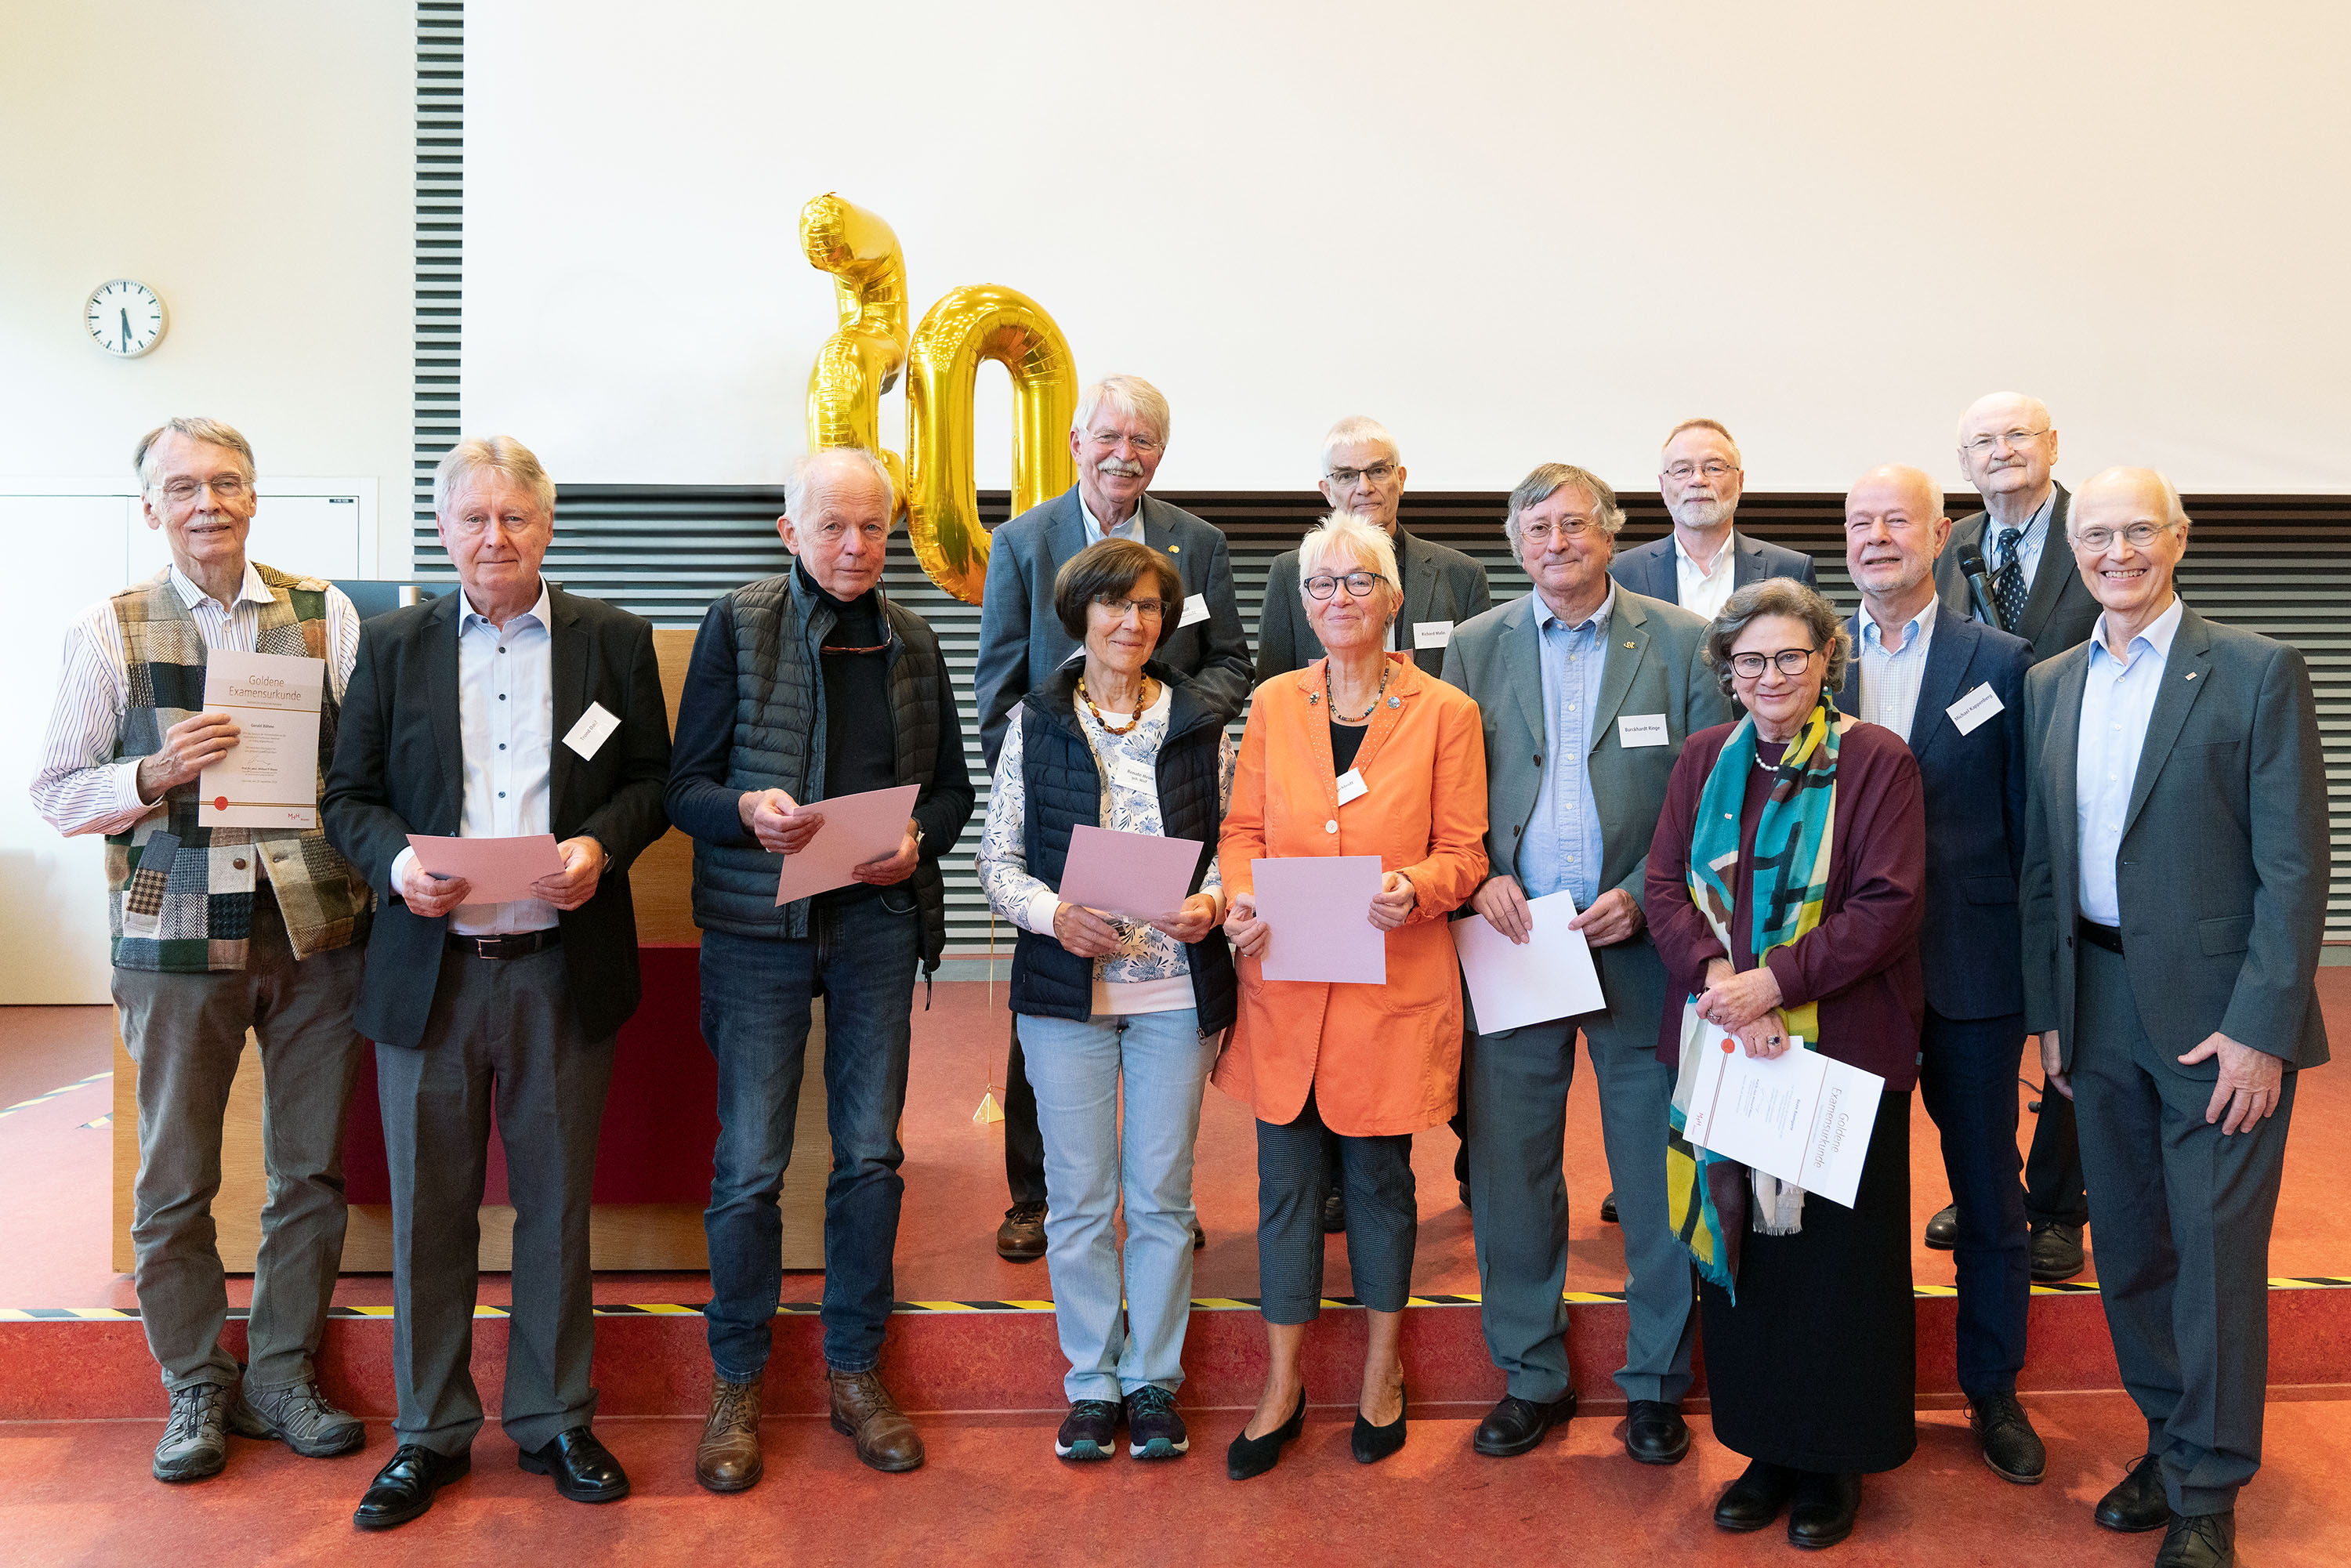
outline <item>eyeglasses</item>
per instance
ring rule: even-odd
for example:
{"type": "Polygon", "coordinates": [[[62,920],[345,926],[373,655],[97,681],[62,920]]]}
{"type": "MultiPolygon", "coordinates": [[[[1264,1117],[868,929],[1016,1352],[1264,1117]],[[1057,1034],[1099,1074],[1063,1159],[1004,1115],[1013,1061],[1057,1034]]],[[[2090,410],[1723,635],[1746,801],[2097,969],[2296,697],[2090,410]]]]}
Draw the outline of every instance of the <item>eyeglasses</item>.
{"type": "Polygon", "coordinates": [[[1398,465],[1394,463],[1380,463],[1361,468],[1341,467],[1330,469],[1325,476],[1333,484],[1342,488],[1348,488],[1362,481],[1383,484],[1398,473],[1398,465]]]}
{"type": "Polygon", "coordinates": [[[1782,674],[1793,675],[1804,674],[1819,649],[1782,649],[1768,656],[1759,653],[1742,653],[1731,654],[1730,664],[1737,675],[1747,680],[1761,677],[1767,663],[1774,665],[1782,674]]]}
{"type": "Polygon", "coordinates": [[[2072,541],[2075,548],[2095,554],[2103,553],[2112,546],[2118,535],[2137,549],[2145,549],[2164,533],[2178,526],[2170,521],[2160,525],[2139,521],[2120,529],[2099,526],[2083,528],[2072,534],[2072,541]]]}
{"type": "Polygon", "coordinates": [[[1596,528],[1597,525],[1590,519],[1570,516],[1556,522],[1538,521],[1520,525],[1519,535],[1522,544],[1538,549],[1546,548],[1554,538],[1564,539],[1580,538],[1596,528]]]}
{"type": "Polygon", "coordinates": [[[1988,434],[1976,436],[1964,444],[1964,450],[1975,455],[1988,455],[2002,445],[2013,448],[2021,447],[2049,433],[2048,426],[2038,430],[2012,429],[1996,435],[1988,434]]]}
{"type": "Polygon", "coordinates": [[[1330,574],[1320,574],[1305,579],[1302,585],[1306,592],[1317,601],[1330,601],[1343,583],[1351,597],[1360,599],[1367,596],[1384,580],[1376,574],[1365,571],[1356,571],[1342,577],[1330,574]]]}
{"type": "Polygon", "coordinates": [[[194,498],[199,492],[207,488],[215,500],[234,503],[251,492],[251,486],[242,476],[223,474],[205,480],[183,477],[173,479],[160,486],[161,493],[172,503],[183,504],[194,498]]]}
{"type": "Polygon", "coordinates": [[[1677,462],[1664,471],[1666,477],[1678,483],[1687,483],[1695,476],[1702,474],[1708,480],[1718,482],[1735,471],[1734,465],[1719,460],[1710,460],[1701,465],[1695,465],[1687,461],[1677,462]]]}
{"type": "Polygon", "coordinates": [[[1108,594],[1096,594],[1092,602],[1108,611],[1114,619],[1123,620],[1131,609],[1144,621],[1162,620],[1169,608],[1168,601],[1159,599],[1134,599],[1108,594]]]}
{"type": "Polygon", "coordinates": [[[1136,452],[1146,455],[1159,451],[1165,444],[1158,438],[1111,430],[1096,430],[1089,433],[1088,438],[1092,444],[1104,449],[1114,449],[1123,442],[1136,452]]]}

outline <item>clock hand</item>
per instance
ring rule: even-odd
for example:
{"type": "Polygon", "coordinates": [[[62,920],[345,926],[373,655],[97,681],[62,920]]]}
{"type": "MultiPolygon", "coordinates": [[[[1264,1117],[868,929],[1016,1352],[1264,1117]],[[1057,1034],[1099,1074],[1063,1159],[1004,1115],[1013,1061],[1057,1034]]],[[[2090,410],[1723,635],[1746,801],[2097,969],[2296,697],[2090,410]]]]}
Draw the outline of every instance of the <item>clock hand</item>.
{"type": "Polygon", "coordinates": [[[129,346],[133,341],[126,307],[120,309],[121,341],[125,347],[129,346]]]}

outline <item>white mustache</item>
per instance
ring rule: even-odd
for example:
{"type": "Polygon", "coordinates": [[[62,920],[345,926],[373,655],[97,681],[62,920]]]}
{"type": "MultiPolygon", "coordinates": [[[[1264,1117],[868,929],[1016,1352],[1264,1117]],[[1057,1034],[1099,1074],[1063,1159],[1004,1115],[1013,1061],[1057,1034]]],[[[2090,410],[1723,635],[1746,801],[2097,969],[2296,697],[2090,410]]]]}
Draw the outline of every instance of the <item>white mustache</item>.
{"type": "Polygon", "coordinates": [[[1097,472],[1105,475],[1135,477],[1143,477],[1145,472],[1140,464],[1113,456],[1104,458],[1097,464],[1097,472]]]}

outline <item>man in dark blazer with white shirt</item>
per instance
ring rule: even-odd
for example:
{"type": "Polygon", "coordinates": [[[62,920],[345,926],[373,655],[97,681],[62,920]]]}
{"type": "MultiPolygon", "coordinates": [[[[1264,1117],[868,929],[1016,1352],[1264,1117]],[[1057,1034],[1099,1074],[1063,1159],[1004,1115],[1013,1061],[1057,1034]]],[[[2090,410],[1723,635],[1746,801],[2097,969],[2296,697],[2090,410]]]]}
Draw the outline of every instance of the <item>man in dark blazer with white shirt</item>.
{"type": "Polygon", "coordinates": [[[1813,562],[1804,554],[1740,534],[1735,528],[1735,511],[1744,491],[1740,452],[1724,426],[1712,419],[1691,419],[1674,427],[1661,454],[1659,485],[1674,527],[1666,538],[1619,553],[1609,570],[1617,581],[1634,591],[1688,609],[1709,622],[1736,590],[1770,577],[1788,577],[1817,588],[1813,562]]]}
{"type": "Polygon", "coordinates": [[[1847,627],[1855,647],[1839,710],[1903,735],[1919,765],[1928,832],[1924,919],[1919,936],[1928,1002],[1920,1040],[1920,1096],[1938,1129],[1947,1176],[1957,1202],[1958,1372],[1977,1444],[1990,1468],[2011,1482],[2036,1485],[2045,1474],[2046,1450],[2014,1393],[2026,1354],[2030,1239],[2019,1181],[2017,1076],[2025,1040],[2017,879],[2023,846],[2022,685],[2032,652],[2022,640],[1960,617],[1938,601],[1932,570],[1949,532],[1939,487],[1920,469],[1886,465],[1863,476],[1845,498],[1846,561],[1864,602],[1847,627]]]}
{"type": "MultiPolygon", "coordinates": [[[[1182,580],[1186,597],[1178,625],[1159,647],[1158,659],[1185,674],[1203,705],[1228,721],[1240,715],[1252,686],[1248,639],[1239,616],[1227,540],[1214,526],[1146,494],[1165,449],[1171,416],[1165,396],[1139,376],[1113,375],[1084,391],[1069,434],[1079,476],[1071,489],[996,528],[991,537],[974,682],[984,760],[992,778],[1010,714],[1033,687],[1050,677],[1080,649],[1055,612],[1054,581],[1062,565],[1084,549],[1110,537],[1131,538],[1166,556],[1182,580]]],[[[1013,1262],[1043,1258],[1046,1196],[1041,1140],[1016,1024],[1008,1051],[1004,1131],[1010,1204],[995,1239],[998,1255],[1013,1262]]]]}
{"type": "Polygon", "coordinates": [[[629,1478],[595,1436],[588,1207],[616,1034],[642,995],[628,867],[667,827],[663,803],[671,738],[649,622],[548,582],[538,571],[553,529],[554,484],[527,448],[501,437],[462,441],[444,460],[434,482],[438,528],[460,586],[364,624],[321,804],[328,836],[375,889],[379,904],[354,1022],[375,1047],[393,1208],[395,1448],[354,1514],[360,1529],[388,1529],[425,1512],[438,1486],[465,1474],[484,1412],[468,1368],[488,1129],[496,1115],[516,1214],[503,1423],[527,1470],[552,1477],[562,1497],[598,1503],[626,1496],[629,1478]],[[563,866],[499,903],[471,899],[472,883],[425,872],[409,834],[473,839],[552,835],[563,866]]]}
{"type": "MultiPolygon", "coordinates": [[[[1407,475],[1397,444],[1384,425],[1366,416],[1352,416],[1336,423],[1324,438],[1318,488],[1334,509],[1346,511],[1390,533],[1405,598],[1390,631],[1396,649],[1408,650],[1421,672],[1442,677],[1447,643],[1453,629],[1491,608],[1491,590],[1483,566],[1462,551],[1420,538],[1399,526],[1398,514],[1407,475]]],[[[1299,551],[1293,549],[1277,557],[1270,568],[1259,621],[1255,681],[1260,683],[1322,658],[1324,651],[1302,613],[1299,580],[1299,551]]]]}
{"type": "Polygon", "coordinates": [[[2298,1075],[2329,1059],[2315,982],[2330,877],[2325,768],[2308,666],[2294,646],[2209,621],[2179,600],[2173,580],[2191,526],[2171,485],[2153,471],[2113,468],[2081,486],[2069,517],[2071,556],[2103,606],[2099,630],[2085,646],[2037,665],[2025,681],[2028,827],[2022,885],[2027,1017],[2052,1086],[2074,1099],[2098,1254],[2100,1293],[2125,1384],[2148,1423],[2147,1453],[2096,1507],[2095,1522],[2122,1531],[2168,1528],[2158,1568],[2222,1568],[2233,1560],[2235,1496],[2258,1469],[2266,1381],[2268,1249],[2298,1075]]]}

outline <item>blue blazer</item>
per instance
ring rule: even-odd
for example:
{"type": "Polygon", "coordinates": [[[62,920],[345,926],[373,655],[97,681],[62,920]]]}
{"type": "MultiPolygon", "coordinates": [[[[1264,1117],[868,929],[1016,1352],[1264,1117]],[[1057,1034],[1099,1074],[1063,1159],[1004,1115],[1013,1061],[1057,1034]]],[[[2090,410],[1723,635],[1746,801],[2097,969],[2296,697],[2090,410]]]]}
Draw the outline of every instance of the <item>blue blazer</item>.
{"type": "MultiPolygon", "coordinates": [[[[1672,533],[1664,538],[1618,554],[1609,569],[1616,581],[1633,591],[1678,606],[1678,577],[1672,533]]],[[[1734,529],[1729,548],[1734,550],[1734,591],[1770,577],[1790,577],[1814,588],[1818,587],[1812,559],[1800,552],[1749,537],[1734,529]]]]}
{"type": "MultiPolygon", "coordinates": [[[[2019,883],[2025,836],[2027,778],[2023,741],[2023,680],[2033,661],[2032,644],[1938,605],[1908,743],[1921,772],[1928,830],[1928,857],[1920,943],[1928,1006],[1949,1019],[2001,1018],[2024,1011],[2019,883]],[[2001,710],[1963,736],[1947,710],[1951,705],[1988,683],[2001,702],[2001,710]]],[[[1859,613],[1846,622],[1855,650],[1838,701],[1841,712],[1859,716],[1862,682],[1859,613]]]]}

